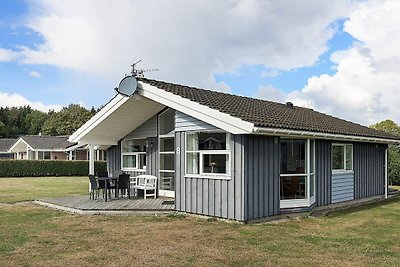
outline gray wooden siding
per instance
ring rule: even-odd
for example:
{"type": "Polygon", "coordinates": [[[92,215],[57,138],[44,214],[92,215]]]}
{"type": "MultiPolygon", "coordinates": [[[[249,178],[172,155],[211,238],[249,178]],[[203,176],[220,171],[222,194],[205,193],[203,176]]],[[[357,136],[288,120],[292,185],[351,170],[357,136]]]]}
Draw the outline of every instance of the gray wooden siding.
{"type": "Polygon", "coordinates": [[[157,137],[157,116],[154,116],[140,126],[124,137],[123,139],[136,138],[142,138],[153,137],[157,137]]]}
{"type": "Polygon", "coordinates": [[[245,183],[245,220],[250,220],[280,214],[280,195],[279,193],[280,183],[279,179],[280,175],[280,146],[278,137],[274,137],[251,135],[246,135],[244,138],[245,161],[244,159],[245,183]]]}
{"type": "Polygon", "coordinates": [[[336,203],[351,200],[355,199],[354,198],[354,175],[355,174],[346,172],[347,173],[333,173],[332,176],[332,203],[336,203]]]}
{"type": "Polygon", "coordinates": [[[120,171],[121,167],[121,144],[122,143],[118,142],[118,145],[111,146],[111,147],[107,149],[107,168],[109,175],[111,175],[117,171],[120,171]]]}
{"type": "Polygon", "coordinates": [[[207,123],[192,117],[188,115],[178,111],[176,111],[175,120],[175,130],[176,132],[181,131],[191,131],[210,130],[217,129],[216,127],[211,125],[207,123]]]}
{"type": "Polygon", "coordinates": [[[181,211],[238,220],[242,221],[245,220],[244,213],[244,148],[243,144],[244,140],[244,136],[240,135],[232,135],[231,154],[231,179],[229,180],[184,177],[185,173],[185,132],[176,132],[175,136],[176,148],[179,148],[180,153],[175,155],[175,174],[176,178],[175,197],[175,206],[176,210],[181,211]]]}
{"type": "MultiPolygon", "coordinates": [[[[147,141],[149,145],[147,148],[146,157],[146,171],[124,171],[130,174],[131,177],[143,174],[148,174],[157,176],[158,172],[158,163],[157,165],[158,157],[157,155],[158,151],[158,146],[157,137],[148,137],[147,141]]],[[[110,175],[111,175],[117,171],[117,172],[121,171],[121,140],[117,146],[113,146],[107,149],[107,169],[110,175]]]]}
{"type": "Polygon", "coordinates": [[[361,198],[384,194],[385,190],[384,186],[385,182],[385,150],[387,147],[387,145],[380,144],[360,143],[355,143],[353,148],[354,160],[354,165],[355,191],[355,199],[361,198]]]}
{"type": "Polygon", "coordinates": [[[321,206],[331,204],[332,186],[332,178],[331,155],[331,141],[321,140],[315,140],[315,171],[316,193],[316,202],[317,206],[321,206]]]}

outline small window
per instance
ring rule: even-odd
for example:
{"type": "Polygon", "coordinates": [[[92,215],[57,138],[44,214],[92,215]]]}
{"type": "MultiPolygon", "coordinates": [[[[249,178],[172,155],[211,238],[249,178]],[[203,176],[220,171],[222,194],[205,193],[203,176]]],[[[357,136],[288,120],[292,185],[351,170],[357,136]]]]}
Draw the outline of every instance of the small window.
{"type": "Polygon", "coordinates": [[[350,143],[350,145],[344,144],[333,144],[332,147],[332,170],[335,171],[349,171],[353,170],[353,147],[350,143]]]}
{"type": "Polygon", "coordinates": [[[230,163],[229,134],[222,133],[199,132],[201,133],[187,133],[186,156],[186,174],[203,175],[230,175],[230,163]]]}
{"type": "Polygon", "coordinates": [[[125,140],[121,142],[122,150],[121,156],[122,158],[122,169],[136,169],[145,170],[146,168],[146,140],[144,139],[132,139],[128,140],[125,140]]]}

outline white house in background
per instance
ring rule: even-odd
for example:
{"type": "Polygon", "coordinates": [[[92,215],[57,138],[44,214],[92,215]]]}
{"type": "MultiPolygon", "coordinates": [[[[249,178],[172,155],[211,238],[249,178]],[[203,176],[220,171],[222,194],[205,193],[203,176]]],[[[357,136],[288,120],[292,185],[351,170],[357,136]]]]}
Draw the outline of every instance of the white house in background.
{"type": "MultiPolygon", "coordinates": [[[[69,136],[55,136],[33,135],[26,135],[13,140],[14,141],[10,148],[6,151],[15,155],[15,159],[44,160],[88,160],[88,153],[86,148],[68,141],[69,136]]],[[[105,160],[105,151],[96,151],[96,160],[105,160]]]]}
{"type": "Polygon", "coordinates": [[[0,138],[0,159],[13,159],[16,157],[14,153],[9,152],[10,147],[15,143],[17,139],[6,138],[2,138],[1,140],[0,138]]]}

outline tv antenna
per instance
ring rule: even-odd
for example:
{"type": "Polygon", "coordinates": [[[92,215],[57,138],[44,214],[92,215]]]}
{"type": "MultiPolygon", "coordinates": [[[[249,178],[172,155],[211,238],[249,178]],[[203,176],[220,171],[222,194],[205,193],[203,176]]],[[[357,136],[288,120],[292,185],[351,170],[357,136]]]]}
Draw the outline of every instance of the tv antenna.
{"type": "MultiPolygon", "coordinates": [[[[132,67],[131,76],[137,77],[140,78],[144,78],[144,73],[147,72],[151,72],[160,70],[158,68],[150,69],[145,70],[137,68],[135,67],[143,60],[138,60],[138,61],[133,63],[131,66],[132,67]]],[[[128,76],[127,74],[126,76],[128,76]]]]}

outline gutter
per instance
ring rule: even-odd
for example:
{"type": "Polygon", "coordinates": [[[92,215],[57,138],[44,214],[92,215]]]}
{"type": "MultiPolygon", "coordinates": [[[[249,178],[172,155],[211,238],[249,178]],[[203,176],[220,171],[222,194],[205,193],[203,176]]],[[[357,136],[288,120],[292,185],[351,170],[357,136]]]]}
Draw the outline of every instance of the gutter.
{"type": "Polygon", "coordinates": [[[339,134],[333,134],[317,132],[303,131],[272,128],[254,127],[253,133],[257,133],[265,135],[293,136],[302,137],[325,139],[329,140],[348,141],[358,141],[378,143],[382,143],[386,144],[391,143],[400,143],[400,140],[380,138],[370,137],[359,136],[355,136],[339,134]]]}

